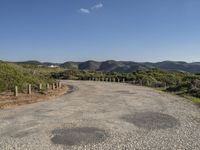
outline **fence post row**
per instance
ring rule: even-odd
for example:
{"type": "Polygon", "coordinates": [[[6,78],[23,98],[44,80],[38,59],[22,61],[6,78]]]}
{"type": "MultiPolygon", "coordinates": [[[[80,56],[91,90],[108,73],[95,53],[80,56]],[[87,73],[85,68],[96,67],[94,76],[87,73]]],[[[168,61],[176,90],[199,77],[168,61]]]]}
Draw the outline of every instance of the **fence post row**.
{"type": "MultiPolygon", "coordinates": [[[[61,82],[57,82],[55,86],[55,83],[52,84],[52,90],[56,89],[55,88],[56,85],[56,88],[61,88],[62,86],[61,82]]],[[[30,84],[28,84],[27,89],[27,94],[32,94],[32,85],[30,84]]],[[[15,86],[14,89],[14,96],[17,97],[18,95],[18,86],[15,86]]],[[[50,86],[48,82],[46,85],[47,90],[49,90],[50,86]]],[[[39,89],[41,92],[42,88],[42,84],[39,84],[39,89]]]]}
{"type": "MultiPolygon", "coordinates": [[[[111,78],[113,77],[105,78],[101,77],[103,78],[96,78],[92,77],[94,78],[88,78],[89,81],[97,81],[110,82],[119,82],[126,83],[126,79],[124,78],[120,78],[122,79],[118,78],[111,78]]],[[[56,82],[56,88],[57,87],[62,87],[59,85],[57,86],[57,84],[61,84],[60,83],[59,81],[58,83],[56,82]]],[[[140,84],[142,85],[140,80],[139,83],[140,84]]],[[[132,83],[135,83],[135,79],[134,82],[132,83]]]]}

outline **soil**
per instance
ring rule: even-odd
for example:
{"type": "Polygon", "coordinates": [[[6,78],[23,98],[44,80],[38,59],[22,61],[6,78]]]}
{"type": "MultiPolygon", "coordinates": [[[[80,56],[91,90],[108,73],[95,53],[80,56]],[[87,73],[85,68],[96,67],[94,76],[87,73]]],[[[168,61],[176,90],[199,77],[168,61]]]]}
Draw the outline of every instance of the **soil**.
{"type": "Polygon", "coordinates": [[[53,90],[49,90],[46,92],[41,93],[37,92],[32,92],[31,94],[19,93],[17,97],[14,96],[13,92],[5,92],[0,94],[0,109],[8,108],[22,105],[35,103],[37,102],[46,101],[51,99],[62,95],[68,92],[69,91],[69,87],[65,85],[63,85],[62,88],[53,90]]]}

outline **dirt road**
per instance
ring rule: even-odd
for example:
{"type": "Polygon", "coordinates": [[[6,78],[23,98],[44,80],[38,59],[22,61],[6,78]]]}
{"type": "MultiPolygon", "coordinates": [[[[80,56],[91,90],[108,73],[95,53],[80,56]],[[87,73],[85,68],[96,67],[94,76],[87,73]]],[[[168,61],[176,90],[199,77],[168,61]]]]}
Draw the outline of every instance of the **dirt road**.
{"type": "Polygon", "coordinates": [[[151,149],[155,150],[170,149],[179,149],[184,150],[193,149],[200,150],[200,108],[182,98],[153,90],[149,88],[141,87],[120,83],[112,83],[85,81],[64,81],[66,84],[74,86],[73,92],[52,100],[18,107],[9,109],[0,110],[0,150],[12,149],[25,150],[45,150],[50,149],[54,150],[61,149],[100,149],[105,150],[124,149],[151,149]]]}

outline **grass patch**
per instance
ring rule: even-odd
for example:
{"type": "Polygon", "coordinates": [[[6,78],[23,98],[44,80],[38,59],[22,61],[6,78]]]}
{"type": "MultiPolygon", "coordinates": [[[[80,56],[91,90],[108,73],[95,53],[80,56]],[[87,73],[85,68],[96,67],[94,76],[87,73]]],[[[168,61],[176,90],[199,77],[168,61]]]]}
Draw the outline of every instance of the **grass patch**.
{"type": "Polygon", "coordinates": [[[190,95],[185,94],[186,91],[171,92],[167,91],[166,88],[153,88],[157,91],[162,92],[166,92],[170,94],[179,96],[185,98],[190,101],[191,101],[200,106],[200,98],[195,97],[190,95]]]}
{"type": "Polygon", "coordinates": [[[200,107],[200,98],[198,98],[188,95],[182,95],[183,97],[199,105],[200,107]]]}
{"type": "Polygon", "coordinates": [[[19,65],[14,64],[10,63],[7,63],[0,61],[0,92],[8,91],[13,90],[14,86],[18,86],[19,91],[22,92],[23,92],[24,89],[27,89],[27,85],[30,84],[32,84],[32,90],[37,89],[40,83],[44,85],[47,83],[51,83],[55,82],[55,79],[54,79],[48,74],[46,70],[43,72],[36,69],[30,68],[25,68],[19,65]]]}

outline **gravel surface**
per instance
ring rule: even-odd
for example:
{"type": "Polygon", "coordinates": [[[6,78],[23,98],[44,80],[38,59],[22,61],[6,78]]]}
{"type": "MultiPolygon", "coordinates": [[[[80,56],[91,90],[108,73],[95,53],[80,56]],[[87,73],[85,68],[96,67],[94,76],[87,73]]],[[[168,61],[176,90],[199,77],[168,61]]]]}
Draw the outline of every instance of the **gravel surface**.
{"type": "Polygon", "coordinates": [[[162,150],[162,149],[169,150],[176,149],[187,150],[200,150],[200,108],[185,99],[165,93],[156,91],[152,89],[144,87],[136,86],[120,83],[111,83],[87,81],[62,81],[65,83],[74,87],[73,92],[52,100],[28,105],[20,106],[15,108],[0,110],[0,149],[3,150],[15,149],[20,150],[59,150],[68,149],[80,150],[84,149],[111,150],[117,149],[124,150],[144,149],[162,150]]]}

